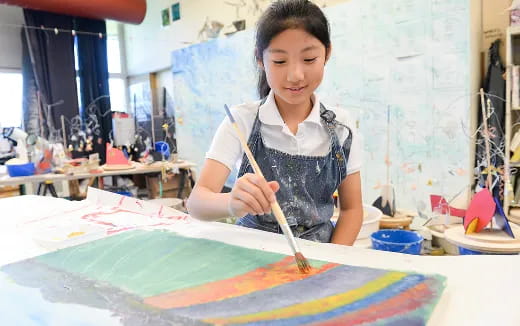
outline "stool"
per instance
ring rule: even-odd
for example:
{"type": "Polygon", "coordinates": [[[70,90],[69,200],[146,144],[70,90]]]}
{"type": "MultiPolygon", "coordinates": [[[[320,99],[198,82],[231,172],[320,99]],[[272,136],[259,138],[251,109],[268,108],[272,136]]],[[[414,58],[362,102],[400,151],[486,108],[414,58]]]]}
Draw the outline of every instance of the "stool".
{"type": "Polygon", "coordinates": [[[43,186],[43,196],[46,196],[48,190],[51,194],[54,197],[58,197],[54,185],[52,181],[47,180],[39,184],[37,192],[37,195],[40,195],[42,188],[42,184],[43,186]]]}

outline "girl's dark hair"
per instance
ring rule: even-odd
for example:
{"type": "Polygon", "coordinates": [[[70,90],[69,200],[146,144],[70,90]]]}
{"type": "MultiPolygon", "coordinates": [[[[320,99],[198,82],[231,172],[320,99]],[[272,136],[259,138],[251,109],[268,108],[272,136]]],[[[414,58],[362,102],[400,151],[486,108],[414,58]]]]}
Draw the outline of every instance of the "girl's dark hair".
{"type": "MultiPolygon", "coordinates": [[[[318,6],[308,0],[278,0],[270,5],[260,18],[257,24],[255,55],[256,61],[262,61],[264,51],[269,45],[272,39],[282,32],[288,29],[302,29],[317,38],[325,47],[327,54],[330,48],[330,29],[328,21],[324,14],[318,6]]],[[[259,69],[258,87],[258,91],[260,98],[267,96],[270,90],[264,69],[259,69]]]]}

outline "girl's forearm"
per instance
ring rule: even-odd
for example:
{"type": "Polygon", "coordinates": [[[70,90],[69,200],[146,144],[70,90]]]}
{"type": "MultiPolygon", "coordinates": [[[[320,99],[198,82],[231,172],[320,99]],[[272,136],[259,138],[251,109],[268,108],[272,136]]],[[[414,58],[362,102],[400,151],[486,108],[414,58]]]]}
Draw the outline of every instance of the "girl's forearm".
{"type": "Polygon", "coordinates": [[[195,187],[189,197],[187,204],[187,208],[191,216],[198,219],[206,221],[213,221],[230,216],[229,207],[229,202],[231,198],[230,193],[215,193],[204,187],[195,187]]]}
{"type": "Polygon", "coordinates": [[[347,209],[345,210],[341,210],[338,219],[335,229],[332,236],[331,242],[337,244],[347,245],[351,246],[355,241],[359,233],[360,229],[362,225],[363,217],[363,209],[347,209]]]}

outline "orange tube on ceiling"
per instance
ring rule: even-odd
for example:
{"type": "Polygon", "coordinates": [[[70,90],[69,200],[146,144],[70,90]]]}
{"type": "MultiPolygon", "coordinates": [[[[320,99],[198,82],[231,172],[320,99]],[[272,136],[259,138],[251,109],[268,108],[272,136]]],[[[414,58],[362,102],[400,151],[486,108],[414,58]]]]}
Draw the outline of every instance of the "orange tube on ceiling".
{"type": "Polygon", "coordinates": [[[17,6],[25,8],[75,16],[98,19],[109,19],[127,23],[140,24],[144,19],[146,12],[146,0],[0,0],[0,3],[17,6]]]}

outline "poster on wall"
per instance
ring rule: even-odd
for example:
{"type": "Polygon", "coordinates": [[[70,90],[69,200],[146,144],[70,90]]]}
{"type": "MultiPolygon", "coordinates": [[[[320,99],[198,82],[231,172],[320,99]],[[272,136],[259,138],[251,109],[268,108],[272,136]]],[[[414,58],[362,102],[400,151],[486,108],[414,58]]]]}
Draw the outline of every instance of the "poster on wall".
{"type": "Polygon", "coordinates": [[[176,3],[171,6],[171,13],[172,21],[174,22],[178,20],[180,20],[181,16],[180,11],[180,3],[176,3]]]}
{"type": "Polygon", "coordinates": [[[162,25],[164,27],[169,26],[170,24],[170,15],[169,8],[166,8],[161,11],[162,25]]]}

